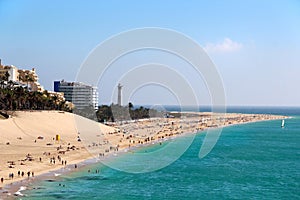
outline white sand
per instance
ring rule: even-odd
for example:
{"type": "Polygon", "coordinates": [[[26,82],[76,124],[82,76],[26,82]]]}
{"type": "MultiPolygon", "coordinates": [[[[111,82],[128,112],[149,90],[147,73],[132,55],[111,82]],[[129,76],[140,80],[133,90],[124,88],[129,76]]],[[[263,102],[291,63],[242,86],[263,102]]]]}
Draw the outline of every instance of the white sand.
{"type": "Polygon", "coordinates": [[[73,114],[65,112],[51,111],[30,111],[22,112],[15,112],[13,117],[5,120],[0,120],[0,178],[3,177],[5,179],[3,184],[0,183],[0,187],[11,182],[22,179],[22,177],[18,177],[18,171],[24,171],[26,179],[28,170],[36,175],[65,166],[58,161],[57,156],[60,155],[61,159],[67,161],[67,164],[77,163],[91,157],[90,153],[85,150],[83,143],[78,141],[78,131],[76,126],[76,122],[81,122],[88,126],[97,126],[103,133],[114,132],[115,129],[73,114]],[[56,164],[50,164],[50,159],[54,156],[56,160],[56,164]],[[56,141],[55,138],[58,133],[61,137],[61,141],[56,141]],[[28,153],[33,160],[33,161],[25,160],[27,155],[28,153]],[[9,179],[9,173],[14,173],[14,179],[9,179]],[[65,154],[59,154],[58,151],[65,151],[65,154]],[[74,149],[66,150],[74,145],[74,149]],[[40,135],[44,139],[37,139],[40,135]],[[13,161],[13,165],[7,162],[9,161],[13,161]],[[61,146],[61,149],[56,149],[61,146]],[[44,154],[45,152],[51,155],[44,154]],[[41,163],[39,158],[43,161],[41,163]],[[10,166],[14,168],[9,168],[10,166]]]}

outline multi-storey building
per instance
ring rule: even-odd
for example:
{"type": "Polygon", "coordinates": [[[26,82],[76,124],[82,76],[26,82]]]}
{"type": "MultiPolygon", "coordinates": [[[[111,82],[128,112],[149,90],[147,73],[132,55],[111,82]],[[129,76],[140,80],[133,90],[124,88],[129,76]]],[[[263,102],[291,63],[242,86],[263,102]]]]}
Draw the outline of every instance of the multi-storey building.
{"type": "Polygon", "coordinates": [[[40,84],[38,81],[39,79],[37,74],[36,73],[35,68],[30,69],[32,70],[23,70],[19,69],[18,72],[19,81],[24,84],[27,84],[30,90],[33,91],[38,91],[42,92],[44,89],[40,84]]]}
{"type": "Polygon", "coordinates": [[[63,92],[65,97],[66,101],[69,101],[73,103],[77,109],[83,109],[87,107],[92,106],[96,111],[98,108],[98,96],[97,87],[95,87],[79,82],[67,82],[63,80],[61,81],[54,81],[54,91],[57,92],[63,92]]]}
{"type": "Polygon", "coordinates": [[[0,62],[0,79],[9,82],[7,81],[12,81],[17,84],[22,85],[26,85],[29,91],[37,91],[42,92],[45,90],[44,89],[38,81],[39,79],[37,74],[36,73],[35,68],[33,68],[30,70],[19,69],[15,66],[11,65],[7,65],[5,66],[1,64],[1,59],[0,62]]]}

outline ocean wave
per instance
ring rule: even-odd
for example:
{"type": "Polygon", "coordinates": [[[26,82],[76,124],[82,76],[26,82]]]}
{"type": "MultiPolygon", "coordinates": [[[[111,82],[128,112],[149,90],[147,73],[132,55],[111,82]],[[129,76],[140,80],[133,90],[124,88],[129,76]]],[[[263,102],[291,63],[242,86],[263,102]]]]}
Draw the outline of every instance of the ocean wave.
{"type": "Polygon", "coordinates": [[[23,196],[25,195],[20,192],[26,190],[26,187],[25,186],[21,186],[18,191],[13,194],[16,196],[23,196]]]}

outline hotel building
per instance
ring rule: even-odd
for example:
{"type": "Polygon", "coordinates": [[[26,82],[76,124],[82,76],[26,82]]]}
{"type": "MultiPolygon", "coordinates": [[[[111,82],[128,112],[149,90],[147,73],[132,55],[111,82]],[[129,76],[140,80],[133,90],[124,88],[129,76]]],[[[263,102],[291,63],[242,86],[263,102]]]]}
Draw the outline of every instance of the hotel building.
{"type": "Polygon", "coordinates": [[[15,84],[27,86],[28,90],[31,91],[35,91],[42,92],[45,90],[44,89],[41,85],[38,80],[39,80],[38,76],[36,73],[35,68],[33,68],[30,70],[19,69],[15,66],[11,65],[8,66],[8,65],[5,66],[1,64],[1,58],[0,60],[0,79],[9,82],[7,81],[11,81],[15,83],[15,84]]]}
{"type": "Polygon", "coordinates": [[[56,92],[60,92],[64,93],[65,100],[73,103],[77,109],[83,109],[89,106],[92,106],[96,111],[98,108],[98,96],[97,87],[95,87],[79,82],[67,82],[63,80],[61,81],[54,81],[54,91],[56,92]]]}

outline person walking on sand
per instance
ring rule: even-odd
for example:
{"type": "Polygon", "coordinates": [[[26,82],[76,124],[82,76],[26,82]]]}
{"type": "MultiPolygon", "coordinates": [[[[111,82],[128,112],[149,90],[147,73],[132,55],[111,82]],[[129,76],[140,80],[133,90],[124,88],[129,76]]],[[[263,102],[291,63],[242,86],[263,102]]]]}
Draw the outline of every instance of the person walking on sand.
{"type": "Polygon", "coordinates": [[[27,172],[28,178],[30,177],[30,171],[27,172]]]}
{"type": "Polygon", "coordinates": [[[2,184],[4,182],[4,178],[2,176],[1,181],[2,184]]]}

